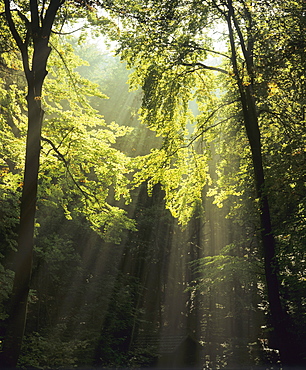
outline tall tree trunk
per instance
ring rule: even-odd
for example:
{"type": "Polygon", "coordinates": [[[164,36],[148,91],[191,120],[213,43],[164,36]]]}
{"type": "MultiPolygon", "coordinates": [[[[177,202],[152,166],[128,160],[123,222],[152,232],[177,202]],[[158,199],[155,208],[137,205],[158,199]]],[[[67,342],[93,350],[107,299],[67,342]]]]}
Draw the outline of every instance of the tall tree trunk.
{"type": "Polygon", "coordinates": [[[250,39],[247,48],[240,29],[235,17],[231,0],[228,3],[229,11],[227,19],[232,57],[232,64],[238,87],[241,105],[242,105],[243,119],[251,151],[254,174],[254,181],[256,192],[256,197],[259,201],[259,208],[261,231],[261,238],[264,262],[265,274],[271,321],[275,334],[276,344],[280,352],[280,356],[283,363],[291,365],[298,361],[296,351],[289,334],[288,326],[288,322],[286,318],[286,313],[282,305],[280,294],[280,286],[278,278],[278,268],[276,256],[276,244],[272,228],[270,210],[265,182],[265,178],[262,155],[261,136],[257,115],[256,104],[253,92],[253,68],[252,51],[253,43],[250,39]],[[239,74],[239,70],[237,62],[237,54],[232,23],[232,21],[238,36],[245,62],[246,69],[251,82],[245,86],[239,74]]]}
{"type": "Polygon", "coordinates": [[[23,42],[16,28],[11,15],[10,0],[5,0],[5,15],[11,32],[22,54],[24,70],[28,85],[27,99],[28,115],[28,127],[26,145],[26,154],[23,187],[20,205],[20,219],[18,233],[18,247],[14,267],[15,272],[12,295],[9,310],[9,317],[0,360],[0,366],[5,368],[16,367],[20,352],[26,322],[27,304],[30,285],[34,239],[34,232],[39,165],[41,146],[41,131],[44,112],[41,105],[42,86],[47,73],[46,66],[51,49],[48,45],[51,31],[55,16],[61,4],[60,0],[51,0],[40,27],[37,1],[30,0],[31,21],[26,21],[27,34],[23,42]],[[32,38],[34,49],[32,57],[32,65],[30,66],[28,49],[30,37],[32,38]]]}
{"type": "Polygon", "coordinates": [[[261,230],[261,237],[265,271],[265,275],[267,286],[267,292],[272,323],[278,343],[277,343],[283,363],[288,363],[288,352],[289,348],[287,343],[288,335],[285,317],[285,312],[282,306],[280,296],[280,287],[278,279],[278,269],[276,257],[276,244],[272,229],[269,203],[265,187],[265,180],[262,157],[260,133],[259,127],[256,115],[252,111],[250,105],[252,105],[250,93],[248,90],[246,94],[241,96],[242,105],[244,106],[244,121],[249,143],[251,149],[254,174],[254,179],[256,191],[256,196],[259,201],[259,210],[261,230]]]}
{"type": "Polygon", "coordinates": [[[37,189],[39,164],[41,127],[43,113],[40,100],[35,100],[32,88],[27,97],[28,107],[28,128],[26,150],[26,155],[24,177],[23,188],[20,206],[20,220],[18,234],[18,249],[14,266],[15,272],[7,331],[2,356],[2,365],[9,367],[15,367],[20,353],[21,345],[25,326],[27,305],[32,266],[32,259],[34,239],[34,231],[37,189]]]}
{"type": "Polygon", "coordinates": [[[259,207],[261,230],[261,238],[264,261],[265,275],[267,287],[267,293],[270,311],[271,323],[274,330],[274,340],[275,344],[279,350],[282,363],[289,366],[300,365],[302,360],[299,353],[299,344],[293,333],[289,329],[290,322],[286,310],[281,301],[280,286],[278,275],[279,268],[276,253],[276,244],[272,228],[270,210],[267,191],[265,184],[265,178],[263,166],[260,130],[257,117],[255,110],[255,102],[252,93],[252,86],[246,87],[246,93],[241,95],[241,101],[244,108],[244,121],[249,143],[251,149],[256,191],[256,195],[259,201],[259,207]]]}

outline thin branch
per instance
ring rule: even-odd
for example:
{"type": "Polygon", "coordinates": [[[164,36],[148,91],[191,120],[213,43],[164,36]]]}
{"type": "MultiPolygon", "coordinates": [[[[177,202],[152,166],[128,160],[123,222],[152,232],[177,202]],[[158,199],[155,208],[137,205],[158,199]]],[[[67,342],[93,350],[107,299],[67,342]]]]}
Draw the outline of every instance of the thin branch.
{"type": "Polygon", "coordinates": [[[73,77],[72,73],[69,68],[64,57],[61,52],[57,49],[53,43],[49,41],[50,46],[51,44],[52,49],[54,49],[62,61],[72,84],[75,92],[77,96],[77,99],[81,106],[85,106],[82,104],[86,103],[85,99],[83,97],[81,101],[80,95],[81,97],[81,94],[78,94],[79,89],[73,77]]]}
{"type": "Polygon", "coordinates": [[[46,0],[43,0],[42,7],[41,5],[40,20],[41,24],[43,23],[44,13],[46,0]]]}
{"type": "Polygon", "coordinates": [[[108,212],[111,210],[111,206],[107,203],[103,204],[104,205],[101,204],[99,199],[94,195],[83,190],[77,182],[74,177],[69,168],[69,165],[63,154],[61,153],[52,141],[44,137],[41,137],[41,140],[47,142],[63,162],[67,170],[67,171],[76,187],[84,196],[87,199],[93,198],[99,205],[100,209],[106,212],[108,212]]]}
{"type": "MultiPolygon", "coordinates": [[[[189,143],[182,147],[183,148],[189,147],[193,142],[197,140],[197,138],[198,138],[206,132],[213,128],[218,126],[223,123],[231,119],[236,117],[237,116],[233,115],[229,117],[210,126],[204,129],[199,133],[190,139],[189,143]]],[[[203,125],[202,126],[203,128],[203,125]]]]}
{"type": "MultiPolygon", "coordinates": [[[[74,129],[74,127],[72,127],[63,137],[57,147],[57,150],[60,148],[64,141],[67,137],[74,129]]],[[[47,156],[49,153],[49,152],[53,149],[49,149],[51,150],[47,152],[47,156]]]]}
{"type": "Polygon", "coordinates": [[[192,63],[188,63],[181,61],[178,63],[184,66],[188,66],[195,67],[197,66],[203,69],[205,69],[219,72],[223,73],[227,75],[229,75],[229,72],[223,69],[218,67],[208,66],[201,62],[192,63]]]}
{"type": "Polygon", "coordinates": [[[73,182],[78,189],[87,199],[90,198],[95,198],[92,194],[88,193],[82,189],[75,179],[69,168],[69,165],[65,157],[64,156],[58,149],[52,141],[44,137],[41,137],[41,140],[47,142],[52,148],[59,157],[63,162],[67,170],[67,171],[71,178],[73,182]]]}
{"type": "MultiPolygon", "coordinates": [[[[185,148],[189,148],[198,138],[206,132],[210,130],[215,127],[219,126],[219,125],[224,123],[231,119],[236,117],[236,115],[231,115],[231,116],[212,125],[204,129],[198,134],[191,138],[187,144],[183,145],[171,152],[172,153],[167,154],[167,158],[168,158],[174,155],[180,150],[185,148]]],[[[164,164],[166,163],[166,159],[165,158],[164,164]]]]}
{"type": "Polygon", "coordinates": [[[233,30],[231,20],[231,9],[226,17],[228,27],[230,43],[231,51],[232,57],[231,55],[231,60],[233,68],[234,76],[236,77],[239,89],[240,94],[243,94],[242,83],[241,78],[239,75],[239,70],[237,62],[237,53],[235,43],[233,30]]]}
{"type": "Polygon", "coordinates": [[[30,21],[28,19],[20,10],[16,9],[12,9],[11,11],[16,11],[19,16],[24,23],[25,23],[27,30],[29,30],[31,25],[30,21]]]}
{"type": "Polygon", "coordinates": [[[51,33],[59,35],[69,35],[74,33],[86,27],[84,26],[81,27],[69,32],[59,32],[51,30],[51,33]]]}
{"type": "MultiPolygon", "coordinates": [[[[189,51],[204,51],[210,53],[216,54],[224,57],[230,59],[230,56],[224,53],[222,53],[212,49],[206,48],[188,43],[183,45],[186,50],[188,47],[189,51]]],[[[171,47],[172,43],[171,41],[166,41],[163,43],[167,46],[171,47]]]]}
{"type": "MultiPolygon", "coordinates": [[[[221,8],[217,3],[215,0],[212,1],[216,9],[224,16],[226,16],[226,11],[222,9],[221,8]]],[[[228,5],[223,3],[222,5],[227,6],[225,5],[228,5]]]]}
{"type": "Polygon", "coordinates": [[[212,111],[205,121],[198,129],[198,130],[204,127],[209,121],[218,111],[226,106],[230,105],[239,101],[240,100],[236,99],[235,100],[228,102],[224,102],[226,103],[222,104],[219,106],[213,111],[212,111]]]}
{"type": "Polygon", "coordinates": [[[241,47],[246,63],[249,74],[251,75],[251,67],[253,67],[249,64],[251,63],[250,58],[250,53],[247,49],[246,44],[245,46],[245,41],[235,15],[234,12],[234,8],[232,12],[232,17],[234,25],[235,28],[238,35],[241,47]]]}
{"type": "MultiPolygon", "coordinates": [[[[17,11],[17,13],[20,18],[24,23],[26,27],[26,33],[25,38],[23,44],[25,49],[27,50],[29,43],[29,41],[32,35],[32,28],[31,23],[28,19],[20,10],[16,9],[15,9],[11,11],[17,11]]],[[[29,65],[29,63],[27,60],[27,65],[29,65]]],[[[27,53],[28,55],[28,52],[27,53]]]]}
{"type": "Polygon", "coordinates": [[[230,59],[230,56],[226,54],[210,49],[199,47],[194,47],[195,50],[200,50],[205,51],[207,52],[216,54],[224,57],[230,59]]]}

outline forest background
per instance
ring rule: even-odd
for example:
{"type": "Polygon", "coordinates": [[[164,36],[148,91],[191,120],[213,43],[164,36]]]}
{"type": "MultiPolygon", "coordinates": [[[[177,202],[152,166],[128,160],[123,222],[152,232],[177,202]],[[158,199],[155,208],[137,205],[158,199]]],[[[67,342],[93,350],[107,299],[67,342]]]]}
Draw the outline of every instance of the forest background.
{"type": "Polygon", "coordinates": [[[0,183],[1,219],[1,365],[5,367],[65,368],[80,366],[116,367],[177,366],[164,356],[163,348],[187,337],[195,343],[198,352],[180,359],[180,365],[220,368],[236,366],[303,366],[305,362],[305,284],[305,1],[219,1],[114,2],[5,1],[1,3],[0,55],[1,77],[1,179],[0,183]],[[91,40],[95,34],[117,45],[117,57],[102,52],[91,40]],[[80,37],[69,36],[70,30],[80,28],[80,37]]]}

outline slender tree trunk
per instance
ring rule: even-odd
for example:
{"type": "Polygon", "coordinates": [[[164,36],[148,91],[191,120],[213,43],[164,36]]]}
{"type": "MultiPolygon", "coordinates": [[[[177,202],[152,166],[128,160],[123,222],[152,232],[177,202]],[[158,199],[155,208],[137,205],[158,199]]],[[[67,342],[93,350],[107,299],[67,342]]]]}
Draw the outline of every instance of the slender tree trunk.
{"type": "Polygon", "coordinates": [[[18,248],[14,267],[15,273],[9,316],[7,331],[2,356],[2,365],[9,367],[16,367],[20,351],[25,327],[27,306],[32,266],[32,260],[34,241],[34,232],[38,179],[40,151],[41,151],[41,131],[43,116],[43,111],[41,105],[41,97],[42,85],[47,71],[40,66],[36,68],[41,58],[42,65],[45,59],[35,55],[36,60],[33,64],[33,70],[38,70],[38,73],[31,72],[28,77],[28,93],[27,97],[28,115],[28,128],[26,146],[26,154],[23,187],[20,208],[20,218],[18,234],[18,248]]]}
{"type": "Polygon", "coordinates": [[[31,275],[34,238],[34,231],[37,189],[39,164],[40,148],[41,125],[43,112],[40,106],[40,101],[34,100],[33,91],[28,94],[27,98],[29,111],[28,122],[28,129],[26,151],[26,156],[23,188],[20,206],[20,220],[18,234],[18,249],[14,268],[15,273],[8,325],[6,336],[4,343],[2,365],[12,367],[16,366],[20,351],[25,325],[28,295],[31,275]]]}
{"type": "MultiPolygon", "coordinates": [[[[269,203],[265,187],[265,180],[262,157],[260,133],[257,117],[252,112],[253,109],[244,110],[244,118],[245,126],[251,150],[254,173],[254,178],[256,190],[256,196],[259,201],[259,209],[261,229],[261,237],[264,261],[265,273],[267,288],[267,292],[270,310],[272,324],[274,328],[281,356],[283,361],[287,363],[287,358],[286,354],[288,347],[286,343],[288,335],[286,327],[285,313],[282,306],[280,296],[280,287],[278,279],[278,269],[276,257],[276,245],[272,229],[269,203]]],[[[247,107],[250,107],[251,101],[250,93],[249,92],[241,98],[244,107],[246,102],[242,100],[248,100],[247,107]]]]}

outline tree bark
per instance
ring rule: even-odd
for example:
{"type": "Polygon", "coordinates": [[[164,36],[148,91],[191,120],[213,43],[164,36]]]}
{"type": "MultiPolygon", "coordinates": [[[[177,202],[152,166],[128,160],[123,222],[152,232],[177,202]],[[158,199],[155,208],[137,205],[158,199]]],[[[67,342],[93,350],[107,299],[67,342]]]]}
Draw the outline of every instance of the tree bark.
{"type": "Polygon", "coordinates": [[[248,107],[249,109],[244,109],[244,123],[252,155],[252,160],[254,172],[254,179],[256,191],[256,196],[259,202],[259,213],[261,229],[261,237],[266,281],[267,285],[267,293],[269,304],[272,325],[275,331],[277,342],[283,364],[288,362],[287,355],[288,346],[287,341],[288,333],[286,327],[285,312],[282,306],[280,295],[280,287],[278,277],[278,269],[276,257],[276,244],[272,229],[269,203],[265,187],[265,178],[262,157],[260,132],[257,117],[252,114],[250,107],[251,101],[250,93],[248,91],[247,94],[241,96],[242,105],[248,107]]]}
{"type": "Polygon", "coordinates": [[[33,92],[34,88],[31,88],[27,97],[28,107],[28,128],[26,150],[26,155],[24,177],[23,188],[20,206],[20,218],[18,234],[18,248],[14,267],[15,273],[12,296],[11,300],[8,325],[3,352],[3,361],[6,366],[15,367],[19,356],[25,326],[27,303],[31,276],[35,218],[38,177],[39,165],[41,126],[43,114],[40,101],[35,99],[33,92]]]}

